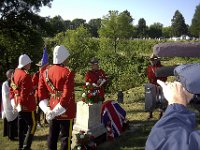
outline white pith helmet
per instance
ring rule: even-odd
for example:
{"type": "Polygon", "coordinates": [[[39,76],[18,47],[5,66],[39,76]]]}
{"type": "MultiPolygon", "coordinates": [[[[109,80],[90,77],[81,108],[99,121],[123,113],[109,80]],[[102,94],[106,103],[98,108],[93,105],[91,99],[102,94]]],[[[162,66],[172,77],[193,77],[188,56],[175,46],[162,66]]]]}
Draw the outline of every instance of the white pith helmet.
{"type": "Polygon", "coordinates": [[[26,54],[22,54],[21,56],[20,54],[18,66],[17,68],[22,68],[28,64],[30,64],[32,61],[28,55],[26,54]]]}
{"type": "Polygon", "coordinates": [[[57,45],[54,49],[53,54],[53,64],[60,64],[64,62],[70,55],[68,50],[62,45],[58,46],[57,45]]]}

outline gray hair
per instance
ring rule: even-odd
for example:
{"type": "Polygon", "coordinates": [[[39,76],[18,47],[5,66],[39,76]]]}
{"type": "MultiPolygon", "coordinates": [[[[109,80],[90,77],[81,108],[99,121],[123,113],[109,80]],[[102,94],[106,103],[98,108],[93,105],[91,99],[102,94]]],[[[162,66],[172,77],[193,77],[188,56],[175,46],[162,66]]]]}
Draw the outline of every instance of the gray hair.
{"type": "Polygon", "coordinates": [[[8,71],[7,69],[6,76],[8,79],[9,77],[14,71],[14,69],[9,69],[8,71]]]}

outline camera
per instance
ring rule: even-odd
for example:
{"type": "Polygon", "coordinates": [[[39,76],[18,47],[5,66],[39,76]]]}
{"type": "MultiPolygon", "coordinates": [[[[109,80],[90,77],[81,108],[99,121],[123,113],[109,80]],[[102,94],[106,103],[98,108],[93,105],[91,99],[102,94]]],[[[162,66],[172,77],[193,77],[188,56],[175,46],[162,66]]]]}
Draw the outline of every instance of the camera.
{"type": "Polygon", "coordinates": [[[145,111],[150,112],[151,112],[155,109],[158,108],[164,110],[166,109],[168,103],[166,99],[165,99],[163,94],[162,89],[161,87],[154,84],[148,83],[146,84],[145,85],[145,111]]]}

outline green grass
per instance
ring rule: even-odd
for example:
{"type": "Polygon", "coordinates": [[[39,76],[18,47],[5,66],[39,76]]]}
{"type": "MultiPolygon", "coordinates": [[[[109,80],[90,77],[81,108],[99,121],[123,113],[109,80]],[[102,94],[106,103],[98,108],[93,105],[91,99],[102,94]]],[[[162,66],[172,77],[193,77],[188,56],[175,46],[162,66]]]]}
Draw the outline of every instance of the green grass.
{"type": "MultiPolygon", "coordinates": [[[[127,114],[127,118],[130,122],[130,126],[129,129],[124,132],[120,137],[116,138],[112,141],[108,141],[101,144],[98,147],[99,150],[144,150],[145,143],[148,135],[152,127],[156,122],[158,119],[159,114],[158,110],[155,110],[154,114],[154,118],[149,121],[146,120],[148,113],[144,112],[144,89],[141,85],[141,87],[134,88],[124,92],[124,103],[120,105],[126,110],[127,114]]],[[[47,126],[42,128],[37,129],[35,135],[34,140],[32,146],[32,150],[47,150],[47,144],[48,128],[47,126]]],[[[17,150],[18,146],[18,142],[16,141],[9,141],[7,137],[2,137],[3,122],[0,119],[0,149],[3,150],[17,150]]],[[[106,95],[106,100],[115,100],[117,99],[117,95],[115,94],[113,95],[106,95]]],[[[58,149],[60,149],[60,142],[58,142],[58,149]]],[[[80,95],[82,94],[78,93],[80,97],[80,95]]],[[[197,127],[200,129],[200,126],[197,127]]],[[[198,119],[199,121],[199,117],[198,115],[198,119]]]]}

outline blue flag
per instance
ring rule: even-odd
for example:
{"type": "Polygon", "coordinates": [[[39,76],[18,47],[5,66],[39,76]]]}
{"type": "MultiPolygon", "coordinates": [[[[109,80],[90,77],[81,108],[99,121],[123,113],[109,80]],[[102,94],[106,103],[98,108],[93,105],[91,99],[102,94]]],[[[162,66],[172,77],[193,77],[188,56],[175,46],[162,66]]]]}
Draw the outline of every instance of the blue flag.
{"type": "Polygon", "coordinates": [[[48,56],[46,48],[46,46],[43,51],[42,64],[42,66],[48,63],[48,56]]]}

